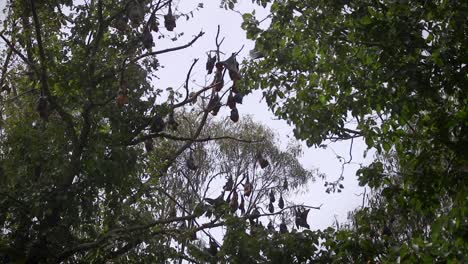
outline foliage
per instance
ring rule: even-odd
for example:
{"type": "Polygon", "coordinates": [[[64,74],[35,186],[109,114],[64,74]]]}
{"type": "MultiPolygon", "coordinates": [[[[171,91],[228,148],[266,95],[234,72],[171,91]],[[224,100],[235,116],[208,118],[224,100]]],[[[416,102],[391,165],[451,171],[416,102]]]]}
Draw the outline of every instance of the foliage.
{"type": "MultiPolygon", "coordinates": [[[[198,224],[210,219],[210,223],[225,225],[240,231],[228,231],[228,233],[237,236],[247,233],[249,229],[256,228],[257,224],[247,221],[254,210],[259,210],[261,218],[268,216],[272,221],[280,219],[274,216],[292,217],[287,207],[295,205],[288,201],[290,194],[302,187],[317,176],[324,177],[316,171],[305,170],[299,163],[297,158],[301,153],[300,146],[296,143],[291,143],[286,151],[281,151],[276,144],[275,137],[270,130],[254,122],[247,116],[241,121],[234,123],[227,119],[219,121],[209,120],[199,136],[204,139],[213,134],[225,140],[194,142],[189,153],[179,156],[168,172],[168,176],[161,179],[156,188],[162,194],[154,200],[171,205],[165,208],[166,214],[173,210],[173,214],[182,215],[196,215],[200,217],[195,220],[190,220],[182,226],[188,228],[189,235],[198,224]],[[270,214],[267,210],[269,194],[272,190],[278,196],[284,197],[287,205],[282,211],[275,202],[275,212],[270,214]],[[257,158],[259,150],[269,161],[271,165],[264,169],[260,168],[257,158]],[[198,169],[192,170],[185,165],[191,154],[198,169]],[[245,187],[247,179],[254,186],[249,196],[245,195],[245,187]],[[237,206],[233,209],[234,191],[238,197],[236,201],[237,206]],[[232,187],[226,189],[229,179],[232,179],[232,187]],[[283,184],[288,181],[288,189],[284,189],[283,184]],[[240,204],[243,199],[244,203],[242,211],[240,204]]],[[[205,243],[195,243],[188,241],[182,241],[187,245],[188,253],[195,259],[199,258],[208,261],[212,258],[204,251],[205,243]]],[[[180,123],[181,129],[174,134],[185,138],[198,120],[189,114],[184,114],[186,121],[180,123]]],[[[224,238],[218,258],[222,259],[223,253],[231,252],[229,236],[224,238]]],[[[250,250],[251,244],[256,242],[242,241],[243,245],[236,239],[234,244],[238,245],[240,250],[250,250]]],[[[174,149],[184,142],[176,141],[166,141],[164,149],[174,149]]],[[[149,155],[155,159],[160,155],[156,150],[149,155]]],[[[206,236],[202,234],[197,236],[200,239],[206,236]]],[[[158,145],[155,149],[162,149],[158,145]]]]}
{"type": "MultiPolygon", "coordinates": [[[[108,261],[136,263],[177,261],[208,262],[328,263],[463,262],[467,254],[468,144],[467,72],[466,59],[468,4],[462,1],[252,1],[270,9],[271,24],[267,27],[252,14],[243,14],[247,36],[255,41],[254,59],[246,63],[240,75],[236,55],[224,56],[217,36],[206,67],[212,83],[193,90],[189,85],[189,76],[198,59],[178,82],[185,82],[181,89],[163,88],[152,82],[161,66],[156,55],[188,48],[202,36],[202,31],[186,44],[160,49],[158,39],[169,38],[175,43],[184,32],[177,33],[177,17],[189,18],[204,4],[199,2],[189,14],[182,14],[172,2],[143,0],[47,1],[8,1],[1,39],[6,45],[1,59],[0,188],[0,260],[4,262],[29,263],[69,262],[102,263],[108,261]],[[304,169],[296,159],[302,153],[297,143],[291,143],[286,151],[280,150],[272,132],[257,124],[237,110],[243,95],[256,88],[262,89],[268,104],[276,115],[295,125],[294,135],[312,145],[323,146],[330,141],[349,140],[362,137],[369,148],[375,148],[378,154],[374,162],[357,173],[360,184],[371,188],[371,196],[365,196],[363,206],[352,212],[348,225],[314,231],[293,229],[308,225],[300,215],[315,207],[290,203],[289,195],[319,174],[304,169]],[[213,238],[207,230],[218,227],[226,229],[222,243],[213,238]],[[220,120],[213,117],[230,107],[230,119],[220,120]],[[245,213],[239,207],[243,197],[245,213]],[[284,195],[285,206],[278,205],[284,195]]],[[[222,0],[221,7],[235,9],[236,0],[222,0]]]]}
{"type": "Polygon", "coordinates": [[[270,26],[264,26],[251,14],[244,14],[244,26],[248,37],[255,40],[255,50],[251,53],[262,59],[248,61],[242,89],[262,89],[267,102],[274,114],[295,125],[295,135],[310,145],[322,145],[328,142],[362,137],[369,148],[374,148],[382,155],[392,154],[397,161],[397,165],[378,160],[358,172],[359,182],[374,189],[374,204],[355,213],[353,228],[334,233],[331,238],[340,241],[350,239],[352,243],[337,244],[331,242],[330,252],[343,252],[349,259],[343,259],[336,253],[335,262],[387,261],[392,263],[396,260],[413,262],[454,261],[467,253],[466,235],[467,186],[466,172],[468,156],[466,146],[468,142],[467,73],[467,3],[454,1],[291,1],[271,1],[270,26]],[[393,239],[381,238],[377,241],[369,236],[388,225],[388,215],[396,215],[393,239]]]}
{"type": "MultiPolygon", "coordinates": [[[[166,48],[160,47],[157,40],[170,37],[176,44],[183,32],[177,33],[177,17],[193,15],[180,13],[171,1],[128,0],[118,1],[25,1],[8,1],[0,38],[5,44],[1,61],[0,196],[0,262],[29,263],[103,263],[109,261],[136,263],[155,263],[186,260],[198,262],[222,257],[205,248],[207,238],[216,248],[223,243],[215,241],[207,230],[240,222],[246,227],[257,226],[259,217],[264,218],[270,193],[283,194],[288,206],[267,216],[286,214],[294,206],[288,200],[288,194],[297,190],[318,174],[303,168],[296,158],[302,153],[297,143],[290,144],[286,152],[280,149],[273,133],[238,111],[243,96],[235,87],[240,75],[235,55],[223,57],[217,35],[211,71],[215,68],[211,84],[194,89],[189,84],[190,75],[198,60],[176,82],[184,83],[181,89],[159,87],[153,80],[161,66],[156,55],[188,48],[203,35],[203,31],[194,36],[189,43],[166,48]],[[245,198],[245,212],[238,210],[244,187],[248,176],[252,185],[249,196],[245,198]],[[229,120],[212,117],[229,107],[232,112],[229,120]],[[226,179],[232,179],[232,186],[217,186],[226,179]],[[219,200],[213,199],[222,188],[225,194],[219,200]],[[283,187],[285,182],[289,182],[289,189],[283,187]]],[[[201,2],[193,11],[204,7],[201,2]]]]}

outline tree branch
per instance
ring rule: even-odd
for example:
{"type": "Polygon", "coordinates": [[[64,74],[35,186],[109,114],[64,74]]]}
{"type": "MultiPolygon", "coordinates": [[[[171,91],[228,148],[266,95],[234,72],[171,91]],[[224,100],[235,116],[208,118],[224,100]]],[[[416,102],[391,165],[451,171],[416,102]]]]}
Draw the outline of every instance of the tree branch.
{"type": "Polygon", "coordinates": [[[198,61],[200,59],[194,59],[194,60],[187,74],[184,89],[185,87],[186,92],[186,96],[184,100],[183,101],[183,102],[187,102],[187,101],[189,97],[189,91],[188,84],[191,72],[192,72],[193,68],[198,61]]]}
{"type": "Polygon", "coordinates": [[[53,98],[49,90],[48,84],[47,71],[47,66],[46,59],[41,36],[41,30],[35,6],[35,0],[30,0],[33,17],[34,24],[36,33],[36,38],[38,43],[39,55],[41,70],[40,74],[41,80],[41,93],[46,96],[51,105],[59,114],[66,124],[67,132],[71,138],[73,144],[77,144],[78,139],[74,129],[73,119],[71,115],[65,112],[65,111],[53,98]]]}
{"type": "Polygon", "coordinates": [[[36,72],[37,72],[37,70],[34,64],[25,57],[21,52],[17,50],[14,46],[4,35],[0,33],[0,38],[4,39],[3,40],[12,51],[17,55],[28,65],[36,72]]]}
{"type": "Polygon", "coordinates": [[[172,48],[170,48],[166,49],[147,53],[137,57],[129,62],[129,64],[135,63],[136,62],[146,57],[156,55],[170,52],[178,50],[184,49],[190,46],[197,41],[200,37],[204,35],[204,32],[201,31],[198,35],[193,38],[190,42],[184,45],[172,48]]]}
{"type": "Polygon", "coordinates": [[[47,82],[47,69],[46,64],[47,64],[41,35],[41,31],[39,22],[35,6],[34,0],[31,0],[31,6],[36,35],[36,39],[38,44],[39,53],[39,57],[41,68],[40,76],[41,78],[41,94],[44,95],[49,95],[48,87],[47,82]]]}
{"type": "MultiPolygon", "coordinates": [[[[75,254],[80,252],[89,250],[98,247],[106,241],[107,239],[114,238],[120,234],[137,231],[149,228],[159,224],[165,224],[193,219],[196,216],[192,215],[189,215],[184,217],[177,217],[159,220],[154,221],[144,225],[138,225],[128,228],[120,228],[111,230],[93,242],[83,243],[76,246],[63,252],[59,255],[58,260],[61,261],[75,254]]],[[[161,229],[160,232],[164,232],[161,229]]]]}
{"type": "Polygon", "coordinates": [[[217,30],[216,38],[215,39],[215,43],[217,48],[216,49],[217,60],[219,63],[220,59],[220,47],[224,40],[224,37],[219,43],[218,37],[219,39],[220,29],[220,25],[218,25],[217,30]]]}
{"type": "Polygon", "coordinates": [[[185,100],[179,103],[172,106],[173,109],[183,106],[188,103],[195,99],[196,98],[201,94],[206,91],[216,86],[218,84],[216,83],[215,83],[208,86],[204,87],[193,95],[190,100],[185,100]]]}
{"type": "MultiPolygon", "coordinates": [[[[261,214],[257,217],[268,216],[272,216],[276,215],[281,214],[286,210],[295,208],[300,207],[302,208],[303,207],[318,210],[320,210],[323,204],[321,204],[321,205],[317,207],[313,206],[301,205],[297,205],[289,206],[284,208],[279,211],[272,213],[261,214]]],[[[243,217],[247,219],[248,219],[250,215],[247,215],[243,217]]]]}
{"type": "Polygon", "coordinates": [[[216,140],[226,140],[224,139],[232,140],[245,143],[257,143],[262,142],[263,139],[257,140],[253,140],[241,139],[230,136],[217,136],[213,137],[209,136],[205,138],[181,137],[165,133],[158,133],[156,134],[151,134],[142,136],[130,142],[128,145],[135,145],[143,142],[149,139],[156,138],[163,138],[180,141],[200,142],[204,142],[216,140]]]}
{"type": "Polygon", "coordinates": [[[5,59],[4,63],[1,70],[0,87],[1,90],[3,87],[4,82],[6,78],[6,73],[8,69],[8,65],[10,61],[12,53],[13,52],[11,48],[9,51],[8,49],[7,55],[5,59]]]}

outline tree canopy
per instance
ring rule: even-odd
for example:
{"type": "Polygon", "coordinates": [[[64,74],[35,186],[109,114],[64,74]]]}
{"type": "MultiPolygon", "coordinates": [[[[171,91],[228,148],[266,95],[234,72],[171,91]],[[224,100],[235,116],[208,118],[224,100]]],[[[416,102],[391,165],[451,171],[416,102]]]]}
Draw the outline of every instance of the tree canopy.
{"type": "MultiPolygon", "coordinates": [[[[1,84],[0,207],[0,261],[9,263],[102,263],[108,261],[138,263],[145,262],[152,263],[183,260],[195,262],[224,260],[219,250],[225,247],[220,239],[213,236],[206,230],[243,223],[251,228],[261,228],[259,218],[271,217],[306,210],[304,206],[297,206],[288,200],[290,194],[320,174],[303,168],[297,159],[302,153],[297,143],[292,143],[287,150],[280,149],[273,133],[237,110],[243,101],[243,95],[235,86],[240,78],[236,52],[223,50],[220,27],[205,67],[210,83],[199,87],[190,82],[191,72],[198,62],[197,58],[178,82],[185,83],[181,89],[159,87],[153,80],[161,67],[157,55],[188,48],[203,36],[203,32],[196,34],[189,43],[178,44],[177,38],[172,38],[174,46],[155,49],[156,38],[169,38],[169,33],[177,27],[177,17],[190,15],[180,13],[171,1],[31,1],[8,1],[1,36],[3,48],[1,84]],[[229,118],[215,118],[220,111],[230,111],[229,118]]],[[[305,214],[300,223],[306,227],[307,221],[305,214]]],[[[203,4],[197,4],[193,10],[203,8],[203,4]]]]}
{"type": "Polygon", "coordinates": [[[342,244],[330,243],[330,250],[337,252],[337,261],[383,261],[438,262],[463,260],[467,252],[466,235],[467,223],[467,130],[468,126],[467,89],[467,3],[454,1],[271,1],[270,25],[264,27],[253,14],[244,14],[243,26],[256,45],[252,52],[253,58],[245,69],[244,89],[262,89],[267,102],[273,112],[295,126],[294,135],[312,145],[324,145],[328,142],[363,138],[369,148],[375,148],[380,155],[371,165],[358,171],[359,184],[370,186],[374,191],[370,206],[357,211],[353,217],[354,225],[348,230],[337,233],[335,237],[342,244]],[[391,236],[379,238],[380,244],[374,238],[393,228],[391,236]]]}
{"type": "MultiPolygon", "coordinates": [[[[462,1],[339,1],[259,0],[252,3],[271,9],[267,19],[257,19],[254,13],[243,14],[243,28],[256,45],[249,58],[240,65],[237,51],[223,50],[223,34],[219,27],[206,61],[206,84],[191,85],[191,71],[200,64],[197,58],[177,82],[185,83],[180,89],[159,87],[155,81],[162,66],[157,56],[188,48],[205,34],[198,31],[187,44],[177,40],[184,32],[172,34],[183,16],[189,19],[204,3],[195,3],[191,13],[181,13],[173,0],[131,0],[51,1],[21,0],[8,2],[2,29],[0,139],[0,261],[8,263],[158,263],[162,262],[225,263],[463,263],[468,253],[467,236],[468,165],[467,48],[468,4],[462,1]],[[286,149],[281,149],[272,131],[254,121],[241,111],[243,97],[260,88],[273,114],[295,126],[294,135],[311,146],[325,147],[331,142],[363,138],[369,149],[378,150],[374,161],[356,172],[359,183],[371,190],[363,195],[363,205],[350,213],[350,221],[322,230],[311,230],[307,218],[310,211],[321,207],[310,203],[296,204],[290,199],[295,192],[322,175],[319,171],[305,169],[298,161],[301,151],[300,144],[292,141],[286,149]],[[224,231],[222,238],[213,237],[208,230],[221,227],[224,231]],[[163,47],[156,45],[163,38],[173,40],[173,46],[163,47]],[[218,113],[228,113],[224,120],[218,113]]],[[[237,0],[221,0],[221,8],[236,9],[237,0]]],[[[340,180],[329,184],[330,191],[342,189],[340,180]]]]}

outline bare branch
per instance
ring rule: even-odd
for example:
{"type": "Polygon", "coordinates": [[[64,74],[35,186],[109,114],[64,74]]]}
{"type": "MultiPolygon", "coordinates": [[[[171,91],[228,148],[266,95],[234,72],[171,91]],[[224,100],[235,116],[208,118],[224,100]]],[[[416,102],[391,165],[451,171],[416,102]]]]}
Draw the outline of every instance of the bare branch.
{"type": "Polygon", "coordinates": [[[194,59],[194,60],[187,74],[184,89],[185,87],[186,92],[186,96],[183,102],[186,102],[188,100],[189,96],[189,91],[188,84],[191,72],[192,72],[193,68],[198,61],[200,59],[194,59]]]}
{"type": "Polygon", "coordinates": [[[352,160],[353,159],[352,154],[352,150],[354,141],[354,137],[353,139],[352,137],[350,145],[349,154],[350,158],[349,159],[346,163],[347,163],[349,164],[352,160]]]}
{"type": "Polygon", "coordinates": [[[136,239],[136,240],[128,242],[127,244],[119,249],[110,252],[104,259],[108,260],[109,259],[114,259],[126,253],[132,249],[139,244],[143,242],[141,239],[136,239]]]}
{"type": "Polygon", "coordinates": [[[194,94],[190,100],[185,100],[179,103],[172,106],[173,109],[178,108],[190,102],[194,99],[192,98],[197,98],[199,95],[208,90],[216,86],[218,84],[216,83],[215,83],[208,86],[204,87],[200,90],[194,94]]]}
{"type": "Polygon", "coordinates": [[[364,190],[362,202],[362,207],[361,208],[363,209],[365,204],[366,192],[367,188],[364,188],[364,190]]]}
{"type": "Polygon", "coordinates": [[[243,44],[242,47],[235,53],[235,57],[236,56],[243,50],[244,46],[243,44]]]}
{"type": "Polygon", "coordinates": [[[132,63],[134,63],[146,57],[156,55],[170,52],[178,50],[184,49],[190,46],[197,41],[200,37],[204,35],[204,32],[202,31],[197,35],[188,43],[184,45],[172,48],[151,52],[141,55],[130,61],[130,65],[132,63]]]}
{"type": "MultiPolygon", "coordinates": [[[[186,143],[174,153],[174,155],[169,159],[167,161],[164,168],[161,171],[164,173],[171,165],[177,158],[180,154],[181,154],[195,142],[194,140],[198,138],[202,130],[206,123],[208,117],[209,111],[205,110],[205,112],[199,125],[195,133],[192,137],[191,140],[186,143]]],[[[212,95],[213,98],[214,93],[214,89],[212,95]]]]}
{"type": "Polygon", "coordinates": [[[217,30],[216,39],[215,37],[216,50],[217,60],[219,63],[220,59],[220,46],[224,40],[224,37],[221,41],[220,43],[218,40],[220,32],[220,25],[218,25],[217,30]]]}

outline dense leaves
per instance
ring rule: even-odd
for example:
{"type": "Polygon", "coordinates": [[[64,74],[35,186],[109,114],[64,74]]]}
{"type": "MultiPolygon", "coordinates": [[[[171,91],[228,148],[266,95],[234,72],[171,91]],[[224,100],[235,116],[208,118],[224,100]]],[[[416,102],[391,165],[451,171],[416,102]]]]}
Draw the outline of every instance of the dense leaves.
{"type": "MultiPolygon", "coordinates": [[[[0,36],[4,44],[1,58],[0,187],[0,262],[29,263],[103,263],[107,261],[138,263],[158,263],[168,261],[274,263],[444,263],[465,262],[467,253],[468,174],[467,42],[468,4],[463,1],[252,1],[270,9],[269,19],[260,21],[252,14],[243,14],[246,35],[255,41],[252,59],[240,67],[233,52],[223,50],[217,39],[204,68],[211,77],[211,85],[194,90],[189,85],[190,74],[197,61],[176,82],[185,83],[181,90],[159,87],[152,82],[160,67],[157,55],[189,47],[202,36],[202,31],[187,44],[159,49],[158,40],[177,30],[178,17],[185,16],[172,1],[131,0],[127,1],[21,1],[7,1],[7,14],[0,36]],[[372,164],[357,171],[359,183],[367,187],[362,206],[350,214],[350,223],[323,230],[309,231],[311,205],[294,205],[290,200],[291,194],[320,174],[303,168],[298,160],[302,150],[296,142],[281,150],[272,132],[248,118],[240,109],[244,96],[254,89],[261,89],[272,112],[295,126],[294,135],[309,145],[325,145],[332,141],[361,138],[378,153],[372,164]],[[222,240],[213,237],[207,230],[219,227],[225,230],[222,240]]],[[[221,7],[234,10],[237,0],[221,0],[221,7]]],[[[202,2],[194,10],[204,7],[202,2]]]]}
{"type": "Polygon", "coordinates": [[[366,136],[368,146],[387,149],[396,138],[400,138],[404,128],[410,126],[420,126],[428,136],[443,144],[448,143],[443,131],[453,131],[457,137],[463,123],[467,70],[463,60],[466,49],[466,4],[461,2],[423,3],[416,1],[396,1],[392,3],[368,3],[364,1],[353,2],[345,5],[345,1],[332,4],[325,1],[274,1],[271,7],[271,25],[264,31],[255,26],[255,19],[249,14],[244,15],[244,26],[249,36],[256,40],[256,50],[264,54],[264,59],[251,63],[247,86],[253,88],[263,88],[271,109],[279,116],[296,124],[296,135],[311,144],[320,144],[323,140],[333,138],[345,139],[357,136],[366,136]],[[441,125],[437,120],[454,119],[453,124],[441,125]],[[357,122],[356,131],[346,124],[352,120],[357,122]]]}
{"type": "Polygon", "coordinates": [[[353,214],[354,223],[350,228],[332,234],[333,240],[351,239],[352,243],[339,244],[329,241],[329,252],[336,252],[335,261],[342,262],[389,261],[408,261],[413,263],[462,260],[468,251],[463,229],[467,227],[466,212],[468,205],[466,168],[468,157],[466,146],[468,142],[467,87],[468,4],[460,1],[292,1],[271,1],[270,11],[271,25],[264,26],[251,14],[244,14],[244,27],[248,37],[255,40],[255,48],[244,74],[244,89],[262,89],[271,110],[278,116],[295,125],[294,134],[311,145],[324,145],[331,141],[352,139],[362,137],[369,148],[375,148],[380,155],[377,161],[358,171],[359,182],[373,190],[372,203],[353,214]],[[397,162],[388,162],[388,154],[397,162]],[[395,219],[389,222],[388,215],[394,215],[395,219]],[[353,254],[366,251],[365,256],[353,254]]]}
{"type": "MultiPolygon", "coordinates": [[[[224,67],[233,72],[228,78],[239,80],[238,66],[233,55],[222,57],[220,51],[215,58],[216,70],[212,85],[193,90],[189,85],[190,73],[198,60],[176,82],[186,83],[181,93],[171,88],[163,89],[152,82],[160,66],[156,55],[189,47],[204,34],[199,32],[188,44],[152,51],[156,31],[162,39],[168,31],[157,28],[157,18],[164,14],[167,30],[175,30],[175,8],[171,10],[171,1],[101,1],[77,3],[50,1],[10,1],[7,7],[8,13],[1,36],[5,45],[1,83],[13,89],[3,89],[1,114],[0,178],[0,263],[103,263],[107,261],[142,263],[157,263],[173,260],[215,258],[222,242],[206,230],[228,225],[228,219],[245,220],[256,211],[255,219],[263,217],[256,208],[265,208],[269,190],[278,189],[286,178],[295,190],[314,178],[314,172],[304,169],[296,158],[302,153],[297,144],[292,144],[286,152],[278,148],[272,132],[236,112],[232,121],[226,116],[217,121],[210,116],[229,107],[223,103],[226,94],[239,93],[224,85],[224,67]],[[257,152],[266,152],[265,157],[275,162],[270,169],[261,170],[257,163],[257,152]],[[248,198],[243,195],[244,186],[250,186],[248,198]],[[216,184],[230,178],[224,189],[216,184]],[[234,68],[225,63],[234,61],[234,68]]],[[[234,103],[242,103],[242,97],[234,103]]]]}
{"type": "MultiPolygon", "coordinates": [[[[257,206],[262,206],[268,191],[277,187],[287,177],[296,188],[312,179],[312,172],[304,169],[296,159],[300,152],[283,152],[275,146],[272,133],[244,119],[237,110],[232,118],[239,125],[234,128],[231,120],[215,122],[208,117],[228,107],[223,104],[226,94],[236,92],[224,85],[224,68],[228,60],[235,61],[230,78],[237,80],[241,78],[235,56],[222,56],[220,43],[216,47],[216,75],[213,86],[193,88],[189,86],[189,76],[197,61],[174,82],[185,83],[181,91],[160,87],[152,81],[161,66],[156,55],[191,47],[204,33],[198,33],[187,43],[170,43],[168,47],[160,47],[159,39],[166,38],[170,32],[177,29],[176,18],[183,15],[171,1],[128,0],[122,1],[24,1],[7,1],[6,15],[0,35],[2,40],[1,83],[2,88],[0,142],[0,262],[29,263],[103,263],[109,260],[120,262],[121,257],[136,263],[153,263],[190,258],[187,246],[203,249],[203,241],[211,240],[220,245],[206,230],[225,225],[225,217],[229,215],[241,218],[257,206]],[[275,163],[275,170],[263,171],[257,170],[256,153],[267,149],[275,163]],[[244,212],[237,211],[242,181],[248,172],[252,183],[250,198],[242,202],[244,212]],[[217,183],[229,175],[234,181],[226,196],[219,196],[217,183]],[[211,197],[211,190],[216,190],[216,207],[204,202],[211,197]],[[225,206],[227,197],[230,201],[232,212],[225,206]],[[231,142],[209,143],[218,140],[231,142]]],[[[194,9],[204,8],[199,4],[194,9]]]]}

